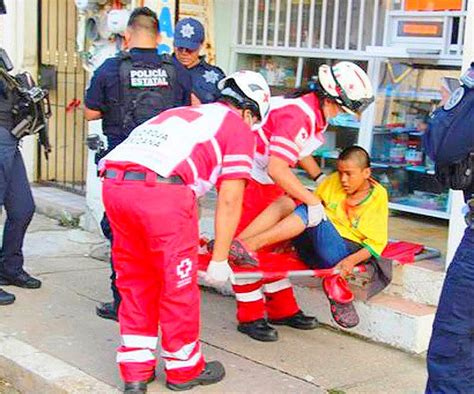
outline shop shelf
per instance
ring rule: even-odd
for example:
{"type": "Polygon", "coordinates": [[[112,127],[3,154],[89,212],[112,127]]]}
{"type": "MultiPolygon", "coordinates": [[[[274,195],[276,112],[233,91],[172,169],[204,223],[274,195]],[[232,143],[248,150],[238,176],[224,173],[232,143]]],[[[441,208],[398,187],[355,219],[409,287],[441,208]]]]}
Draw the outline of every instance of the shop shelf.
{"type": "Polygon", "coordinates": [[[426,174],[430,175],[434,175],[434,169],[432,169],[432,168],[420,165],[418,166],[410,165],[408,165],[404,168],[408,171],[417,172],[426,174]]]}
{"type": "Polygon", "coordinates": [[[450,215],[448,212],[439,210],[433,210],[429,209],[421,208],[414,206],[406,205],[394,202],[389,202],[389,208],[393,210],[412,213],[418,214],[426,216],[435,217],[443,219],[449,219],[450,215]]]}

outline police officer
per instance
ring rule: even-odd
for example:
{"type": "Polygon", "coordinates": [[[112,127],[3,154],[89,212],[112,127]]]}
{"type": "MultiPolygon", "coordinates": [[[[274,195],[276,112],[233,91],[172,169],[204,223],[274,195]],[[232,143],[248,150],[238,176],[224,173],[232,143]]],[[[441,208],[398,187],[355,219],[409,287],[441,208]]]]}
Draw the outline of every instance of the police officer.
{"type": "MultiPolygon", "coordinates": [[[[22,156],[18,147],[19,141],[11,132],[22,119],[17,119],[14,114],[16,107],[19,103],[20,98],[17,92],[8,85],[5,75],[0,73],[0,211],[3,206],[6,212],[6,220],[4,226],[2,243],[0,249],[0,285],[12,285],[24,288],[34,289],[41,287],[41,281],[30,276],[23,268],[24,259],[22,252],[23,242],[27,228],[33,216],[35,207],[22,156]]],[[[0,289],[0,305],[12,304],[16,300],[14,295],[0,289]]],[[[5,63],[1,61],[0,68],[5,63]]]]}
{"type": "Polygon", "coordinates": [[[219,91],[216,84],[225,77],[224,72],[218,67],[211,65],[205,61],[205,57],[199,55],[202,48],[205,37],[205,33],[203,25],[197,20],[192,18],[184,18],[176,24],[174,39],[174,59],[187,68],[191,75],[192,79],[193,104],[201,104],[215,102],[219,95],[219,91]]]}
{"type": "MultiPolygon", "coordinates": [[[[134,10],[131,14],[125,34],[125,45],[129,50],[107,60],[96,70],[86,93],[85,104],[85,116],[87,120],[102,119],[102,125],[104,133],[107,139],[109,151],[125,140],[131,130],[139,124],[165,110],[177,106],[190,105],[191,79],[185,68],[179,64],[175,63],[169,55],[158,55],[156,48],[160,41],[159,24],[156,14],[147,7],[141,7],[134,10]]],[[[115,272],[112,265],[111,287],[114,298],[113,302],[103,303],[97,307],[96,312],[100,317],[117,320],[117,310],[120,300],[120,296],[115,285],[115,272]]],[[[108,220],[104,214],[101,226],[105,236],[111,241],[112,236],[108,220]]]]}
{"type": "Polygon", "coordinates": [[[435,161],[437,180],[454,189],[463,190],[466,203],[466,229],[447,272],[433,326],[433,330],[427,357],[428,375],[426,393],[471,393],[474,389],[474,130],[472,126],[474,121],[474,62],[471,67],[461,79],[463,85],[454,92],[444,106],[434,112],[428,123],[428,129],[424,137],[425,152],[435,161]]]}

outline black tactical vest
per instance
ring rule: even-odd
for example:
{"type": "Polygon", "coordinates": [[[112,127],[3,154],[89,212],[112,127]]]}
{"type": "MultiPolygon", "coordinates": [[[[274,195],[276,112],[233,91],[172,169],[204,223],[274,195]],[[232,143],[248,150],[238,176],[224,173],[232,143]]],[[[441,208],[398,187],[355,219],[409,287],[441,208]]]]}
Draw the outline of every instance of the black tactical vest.
{"type": "Polygon", "coordinates": [[[122,59],[119,70],[121,87],[120,90],[121,118],[123,122],[123,132],[127,135],[136,127],[140,124],[166,110],[175,106],[175,87],[178,82],[176,70],[172,59],[167,55],[162,55],[160,63],[151,64],[140,61],[132,61],[132,57],[129,53],[123,52],[119,55],[122,59]]]}

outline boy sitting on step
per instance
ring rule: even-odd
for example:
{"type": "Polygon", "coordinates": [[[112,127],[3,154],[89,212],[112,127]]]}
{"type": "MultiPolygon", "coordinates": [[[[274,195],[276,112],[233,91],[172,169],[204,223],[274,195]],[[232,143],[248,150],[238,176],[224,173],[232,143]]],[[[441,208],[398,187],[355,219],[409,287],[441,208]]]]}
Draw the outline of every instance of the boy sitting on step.
{"type": "MultiPolygon", "coordinates": [[[[288,197],[283,197],[270,206],[247,227],[239,236],[249,250],[255,251],[265,246],[291,239],[301,260],[312,269],[335,268],[340,270],[343,277],[349,275],[355,266],[366,261],[379,259],[388,241],[388,201],[386,189],[371,177],[370,160],[368,153],[362,147],[352,146],[342,152],[337,161],[337,171],[324,179],[314,192],[322,201],[328,218],[315,227],[308,227],[308,218],[307,205],[301,204],[295,208],[295,202],[288,197]]],[[[341,304],[328,297],[331,307],[331,312],[337,324],[350,329],[358,324],[359,318],[352,302],[341,304]]],[[[323,289],[327,288],[323,282],[323,289]]]]}

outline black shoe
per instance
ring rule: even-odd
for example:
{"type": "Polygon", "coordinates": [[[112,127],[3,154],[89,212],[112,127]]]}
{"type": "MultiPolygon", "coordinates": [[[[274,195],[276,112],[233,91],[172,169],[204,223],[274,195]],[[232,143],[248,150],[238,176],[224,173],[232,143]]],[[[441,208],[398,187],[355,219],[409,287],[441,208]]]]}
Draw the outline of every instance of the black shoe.
{"type": "Polygon", "coordinates": [[[296,329],[305,330],[309,330],[317,328],[319,324],[318,320],[314,317],[310,316],[306,316],[301,310],[294,315],[286,318],[280,319],[274,320],[276,319],[270,319],[269,322],[275,325],[284,325],[289,326],[296,329]]]}
{"type": "Polygon", "coordinates": [[[118,321],[117,309],[114,302],[108,302],[104,303],[100,303],[100,305],[96,307],[96,313],[99,317],[116,321],[118,321]]]}
{"type": "Polygon", "coordinates": [[[8,277],[0,274],[0,285],[12,285],[23,288],[32,289],[36,289],[41,287],[42,282],[38,279],[34,278],[27,273],[23,272],[17,276],[13,278],[8,277]]]}
{"type": "Polygon", "coordinates": [[[208,385],[216,383],[222,380],[225,376],[225,370],[223,365],[218,361],[207,362],[204,369],[199,376],[190,381],[183,383],[173,383],[167,382],[166,385],[168,389],[175,391],[183,391],[188,390],[196,386],[201,385],[208,385]]]}
{"type": "Polygon", "coordinates": [[[147,385],[152,382],[155,378],[155,374],[153,374],[149,379],[145,381],[129,382],[125,382],[124,385],[124,393],[129,394],[145,394],[147,391],[147,385]]]}
{"type": "Polygon", "coordinates": [[[1,289],[0,290],[0,305],[7,305],[12,304],[15,300],[15,296],[1,289]]]}
{"type": "Polygon", "coordinates": [[[265,319],[260,319],[254,322],[244,323],[240,323],[237,328],[237,330],[247,335],[256,340],[266,342],[272,342],[278,340],[278,334],[277,330],[270,326],[265,319]]]}

